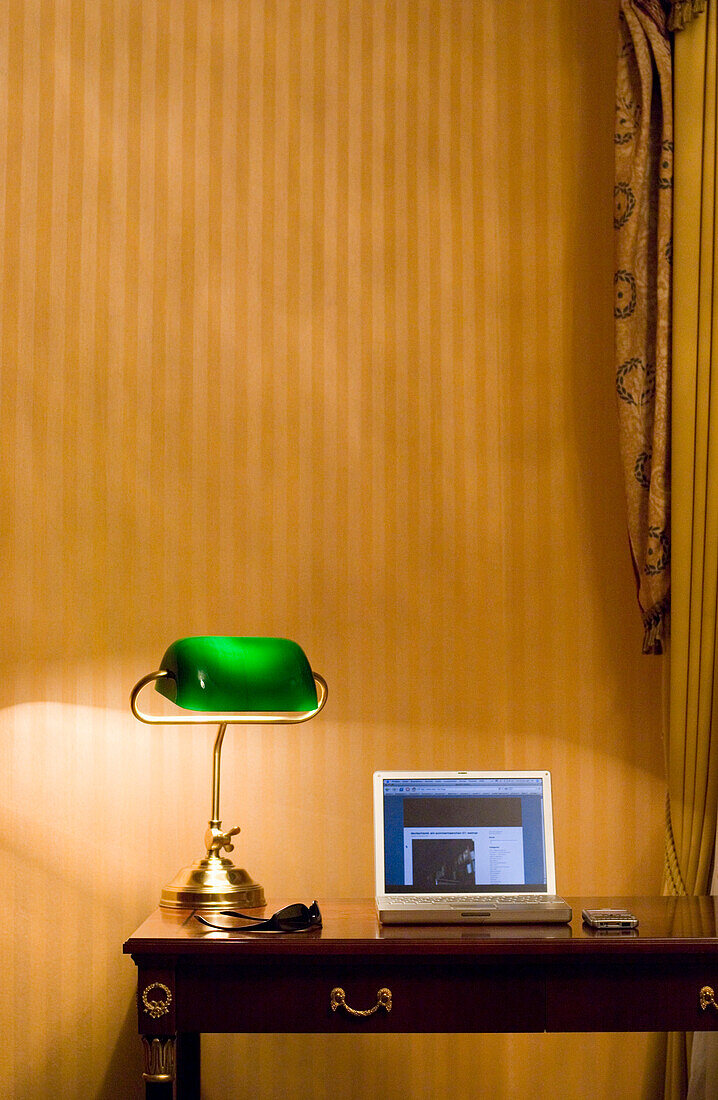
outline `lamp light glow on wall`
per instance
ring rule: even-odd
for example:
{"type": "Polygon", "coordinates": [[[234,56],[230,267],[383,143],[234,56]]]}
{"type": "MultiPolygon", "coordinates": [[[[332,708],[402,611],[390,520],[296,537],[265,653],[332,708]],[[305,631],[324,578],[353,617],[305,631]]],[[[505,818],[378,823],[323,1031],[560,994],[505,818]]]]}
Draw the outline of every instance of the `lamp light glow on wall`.
{"type": "Polygon", "coordinates": [[[221,749],[228,724],[298,724],[313,718],[325,706],[328,688],[323,678],[313,671],[300,645],[281,638],[204,636],[179,639],[168,648],[158,670],[140,679],[131,692],[130,707],[136,718],[148,724],[196,724],[219,723],[213,751],[212,808],[205,839],[206,856],[181,871],[161,892],[160,906],[171,908],[198,908],[216,910],[232,907],[254,907],[265,905],[263,888],[221,852],[233,850],[232,838],[240,831],[239,826],[223,831],[219,812],[221,749]],[[190,714],[151,715],[140,711],[137,700],[143,688],[154,682],[156,690],[180,708],[194,712],[190,714]]]}

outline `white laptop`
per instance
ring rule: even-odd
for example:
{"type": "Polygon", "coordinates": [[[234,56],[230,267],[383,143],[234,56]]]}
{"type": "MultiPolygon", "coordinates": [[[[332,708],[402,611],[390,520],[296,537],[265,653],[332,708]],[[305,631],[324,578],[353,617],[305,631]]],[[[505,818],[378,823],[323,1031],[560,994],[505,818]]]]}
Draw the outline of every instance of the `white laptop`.
{"type": "Polygon", "coordinates": [[[550,775],[547,771],[457,772],[394,771],[374,773],[376,903],[379,920],[386,924],[431,923],[568,923],[572,918],[571,908],[556,892],[550,775]]]}

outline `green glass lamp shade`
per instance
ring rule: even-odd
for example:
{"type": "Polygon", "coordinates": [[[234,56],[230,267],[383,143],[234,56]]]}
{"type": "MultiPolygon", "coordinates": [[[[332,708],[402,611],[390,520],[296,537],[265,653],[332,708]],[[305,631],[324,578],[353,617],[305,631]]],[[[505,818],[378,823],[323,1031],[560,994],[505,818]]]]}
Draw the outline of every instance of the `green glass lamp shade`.
{"type": "Polygon", "coordinates": [[[318,705],[316,685],[308,659],[299,645],[287,639],[262,637],[199,636],[180,639],[167,648],[160,667],[169,674],[155,682],[156,690],[182,708],[195,711],[242,712],[280,711],[285,712],[314,710],[318,705]]]}

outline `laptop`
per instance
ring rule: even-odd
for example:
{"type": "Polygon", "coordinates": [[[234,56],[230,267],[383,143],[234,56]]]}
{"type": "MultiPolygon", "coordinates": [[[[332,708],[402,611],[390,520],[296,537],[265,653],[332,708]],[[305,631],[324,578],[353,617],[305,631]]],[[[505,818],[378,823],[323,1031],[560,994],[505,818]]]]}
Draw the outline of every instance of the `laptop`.
{"type": "Polygon", "coordinates": [[[546,771],[458,771],[452,772],[390,771],[374,773],[376,905],[380,921],[385,924],[496,923],[568,923],[572,918],[571,908],[556,892],[550,773],[546,771]]]}

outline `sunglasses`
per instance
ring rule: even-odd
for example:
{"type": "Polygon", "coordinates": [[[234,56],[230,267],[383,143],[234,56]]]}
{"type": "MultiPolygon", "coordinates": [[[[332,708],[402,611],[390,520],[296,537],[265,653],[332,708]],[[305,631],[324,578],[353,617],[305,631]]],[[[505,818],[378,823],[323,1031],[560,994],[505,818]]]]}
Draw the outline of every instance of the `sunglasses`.
{"type": "Polygon", "coordinates": [[[273,933],[288,933],[303,932],[322,927],[322,918],[318,905],[315,900],[310,907],[300,902],[289,905],[277,911],[269,917],[258,920],[255,916],[241,913],[231,910],[220,911],[217,916],[229,918],[229,923],[217,923],[198,913],[194,913],[194,918],[202,924],[214,930],[227,931],[273,933]],[[238,920],[253,922],[249,924],[233,923],[238,920]]]}

